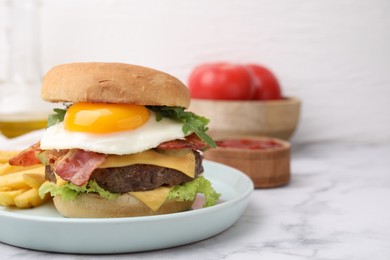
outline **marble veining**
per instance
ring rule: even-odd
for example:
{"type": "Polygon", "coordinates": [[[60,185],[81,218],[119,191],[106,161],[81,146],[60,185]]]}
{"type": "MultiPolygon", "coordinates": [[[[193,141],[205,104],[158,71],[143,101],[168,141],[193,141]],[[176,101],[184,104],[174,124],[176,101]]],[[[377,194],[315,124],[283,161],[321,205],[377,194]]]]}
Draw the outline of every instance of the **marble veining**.
{"type": "Polygon", "coordinates": [[[390,144],[311,143],[306,145],[297,145],[293,147],[292,166],[292,179],[290,184],[284,187],[272,189],[255,190],[243,215],[231,228],[212,238],[192,244],[175,248],[141,253],[99,256],[56,254],[34,251],[18,248],[0,243],[0,259],[166,259],[282,259],[301,260],[310,259],[317,260],[330,259],[334,260],[365,259],[390,259],[390,144]]]}

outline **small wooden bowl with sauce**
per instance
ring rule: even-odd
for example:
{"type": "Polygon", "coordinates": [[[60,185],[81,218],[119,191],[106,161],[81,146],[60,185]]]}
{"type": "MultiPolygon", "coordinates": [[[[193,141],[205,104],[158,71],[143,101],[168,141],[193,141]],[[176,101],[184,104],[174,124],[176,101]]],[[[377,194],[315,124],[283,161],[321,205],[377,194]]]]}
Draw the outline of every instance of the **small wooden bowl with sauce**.
{"type": "Polygon", "coordinates": [[[217,139],[217,148],[208,150],[204,154],[205,159],[225,164],[238,169],[247,174],[252,180],[254,182],[255,188],[270,188],[285,185],[290,181],[290,146],[289,142],[275,138],[249,136],[251,137],[244,137],[230,137],[226,139],[217,139]]]}

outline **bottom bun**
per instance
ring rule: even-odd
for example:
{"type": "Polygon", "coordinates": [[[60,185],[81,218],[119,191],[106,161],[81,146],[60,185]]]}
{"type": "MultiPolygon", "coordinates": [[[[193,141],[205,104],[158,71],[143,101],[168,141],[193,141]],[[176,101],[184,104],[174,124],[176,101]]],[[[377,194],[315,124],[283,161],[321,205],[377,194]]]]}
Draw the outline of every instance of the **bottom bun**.
{"type": "Polygon", "coordinates": [[[166,200],[162,206],[156,211],[152,210],[142,202],[129,194],[124,194],[115,199],[110,200],[103,198],[99,195],[90,193],[91,194],[82,194],[72,201],[65,201],[60,197],[53,197],[54,204],[59,213],[65,217],[76,218],[109,218],[126,217],[145,216],[165,214],[189,210],[194,202],[192,201],[184,201],[166,200]]]}

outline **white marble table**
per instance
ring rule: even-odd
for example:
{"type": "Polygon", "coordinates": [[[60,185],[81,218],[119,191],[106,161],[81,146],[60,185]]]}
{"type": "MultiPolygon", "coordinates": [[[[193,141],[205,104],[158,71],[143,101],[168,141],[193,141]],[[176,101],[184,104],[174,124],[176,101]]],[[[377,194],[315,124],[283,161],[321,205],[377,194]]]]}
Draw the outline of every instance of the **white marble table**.
{"type": "Polygon", "coordinates": [[[289,185],[281,188],[255,191],[245,212],[238,222],[225,232],[207,240],[185,246],[170,249],[141,253],[98,256],[55,254],[22,249],[0,243],[0,259],[167,259],[285,259],[289,260],[324,259],[390,259],[390,143],[379,145],[368,145],[325,143],[294,146],[292,164],[292,180],[289,185]]]}

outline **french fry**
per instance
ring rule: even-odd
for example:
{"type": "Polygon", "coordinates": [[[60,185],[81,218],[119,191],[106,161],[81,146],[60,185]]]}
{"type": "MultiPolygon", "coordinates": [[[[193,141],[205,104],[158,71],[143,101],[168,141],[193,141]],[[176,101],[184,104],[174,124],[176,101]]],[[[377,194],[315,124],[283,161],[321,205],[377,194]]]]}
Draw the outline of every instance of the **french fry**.
{"type": "Polygon", "coordinates": [[[0,163],[4,163],[8,162],[11,158],[15,157],[16,155],[20,153],[20,151],[6,151],[0,150],[0,163]]]}
{"type": "Polygon", "coordinates": [[[41,165],[37,166],[35,166],[32,168],[30,167],[26,169],[13,172],[10,173],[2,176],[0,176],[0,188],[3,187],[8,187],[12,189],[15,189],[26,188],[30,186],[26,184],[24,180],[23,175],[29,173],[39,173],[44,174],[44,170],[45,166],[41,165]]]}
{"type": "Polygon", "coordinates": [[[51,196],[47,196],[43,199],[39,198],[38,191],[39,188],[45,180],[45,166],[40,164],[26,167],[9,165],[8,160],[20,153],[17,151],[0,151],[0,206],[15,206],[19,208],[29,208],[38,206],[45,202],[51,196]]]}
{"type": "Polygon", "coordinates": [[[7,163],[0,165],[0,176],[5,175],[11,172],[12,172],[13,166],[12,166],[7,163]]]}
{"type": "Polygon", "coordinates": [[[5,191],[1,191],[0,194],[0,205],[3,206],[14,206],[15,204],[14,200],[15,198],[16,197],[24,192],[28,191],[26,190],[28,189],[21,189],[19,190],[5,191]]]}
{"type": "Polygon", "coordinates": [[[0,176],[0,187],[7,187],[13,190],[21,189],[30,188],[25,182],[23,177],[24,171],[18,171],[20,172],[15,172],[15,173],[2,176],[0,176]]]}
{"type": "Polygon", "coordinates": [[[25,173],[23,174],[23,178],[26,184],[32,188],[39,189],[39,188],[45,181],[45,174],[42,170],[41,172],[33,172],[25,173]]]}
{"type": "Polygon", "coordinates": [[[30,188],[29,187],[25,182],[23,176],[25,173],[36,172],[44,172],[45,166],[41,165],[41,166],[34,168],[33,170],[29,169],[21,171],[14,172],[11,174],[0,176],[0,187],[8,187],[14,190],[26,188],[30,188]]]}
{"type": "Polygon", "coordinates": [[[25,171],[37,169],[34,171],[41,171],[42,165],[39,164],[31,166],[23,167],[25,166],[17,166],[9,165],[9,163],[5,163],[0,165],[0,176],[5,175],[16,172],[21,171],[25,171]]]}
{"type": "Polygon", "coordinates": [[[39,197],[38,190],[33,188],[22,193],[14,198],[14,200],[16,207],[21,208],[27,208],[36,207],[42,204],[46,201],[46,197],[45,199],[42,199],[39,197]]]}

